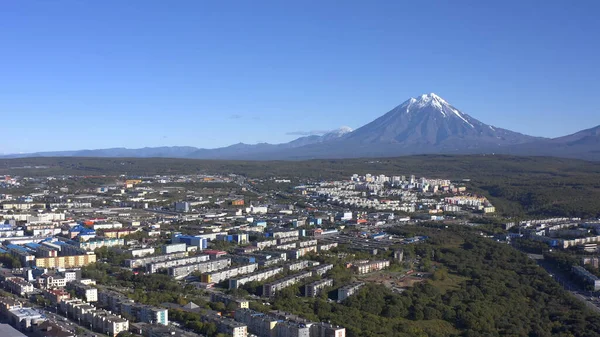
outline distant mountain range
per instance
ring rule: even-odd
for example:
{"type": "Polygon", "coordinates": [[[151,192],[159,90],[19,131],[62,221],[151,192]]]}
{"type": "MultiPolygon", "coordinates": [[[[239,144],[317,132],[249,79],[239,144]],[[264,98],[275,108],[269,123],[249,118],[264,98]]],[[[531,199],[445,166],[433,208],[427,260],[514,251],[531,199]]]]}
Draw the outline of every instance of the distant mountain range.
{"type": "Polygon", "coordinates": [[[324,158],[386,157],[419,154],[479,154],[492,153],[522,155],[537,155],[563,157],[590,160],[600,160],[600,126],[585,130],[566,136],[550,139],[530,136],[488,125],[460,111],[435,94],[431,93],[411,98],[375,120],[355,130],[345,127],[324,134],[301,137],[290,142],[278,144],[261,143],[257,144],[248,144],[240,143],[221,148],[211,149],[203,149],[192,147],[161,147],[134,149],[118,148],[91,150],[47,152],[7,155],[3,158],[40,157],[151,157],[208,159],[285,160],[324,158]]]}

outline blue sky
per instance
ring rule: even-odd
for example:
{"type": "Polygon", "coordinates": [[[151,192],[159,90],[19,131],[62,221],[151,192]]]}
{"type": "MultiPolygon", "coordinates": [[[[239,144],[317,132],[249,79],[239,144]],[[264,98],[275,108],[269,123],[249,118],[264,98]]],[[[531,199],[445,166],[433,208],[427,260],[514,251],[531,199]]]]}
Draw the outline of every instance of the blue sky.
{"type": "Polygon", "coordinates": [[[488,124],[538,136],[560,136],[600,124],[599,90],[600,68],[598,64],[600,45],[600,1],[220,1],[56,1],[5,1],[0,6],[0,113],[3,118],[1,153],[98,148],[185,145],[211,148],[241,142],[284,142],[296,138],[298,133],[335,129],[344,125],[356,128],[375,119],[412,96],[433,91],[464,112],[488,124]]]}

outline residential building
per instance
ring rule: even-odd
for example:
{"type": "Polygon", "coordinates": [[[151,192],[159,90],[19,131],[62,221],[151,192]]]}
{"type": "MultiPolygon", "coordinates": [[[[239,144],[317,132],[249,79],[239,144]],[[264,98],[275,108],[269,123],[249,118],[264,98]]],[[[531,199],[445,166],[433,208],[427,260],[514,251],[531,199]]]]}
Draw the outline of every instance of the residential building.
{"type": "Polygon", "coordinates": [[[101,306],[113,312],[118,314],[122,313],[122,307],[127,304],[134,303],[133,300],[120,293],[114,291],[103,289],[98,292],[98,301],[101,306]]]}
{"type": "Polygon", "coordinates": [[[170,244],[162,246],[162,253],[165,254],[170,254],[180,252],[186,252],[187,250],[187,245],[184,243],[173,243],[175,244],[170,244]]]}
{"type": "Polygon", "coordinates": [[[20,277],[10,277],[5,280],[5,287],[10,291],[15,294],[22,296],[26,296],[29,294],[34,292],[34,287],[31,283],[20,277]]]}
{"type": "Polygon", "coordinates": [[[267,283],[263,285],[263,291],[262,295],[268,297],[274,296],[276,292],[280,290],[295,284],[306,278],[312,277],[312,273],[309,271],[305,271],[292,275],[288,276],[284,278],[273,282],[267,283]]]}
{"type": "Polygon", "coordinates": [[[176,279],[180,279],[185,277],[189,275],[193,272],[207,273],[225,268],[231,265],[231,259],[227,258],[220,258],[220,259],[201,262],[194,263],[183,265],[171,267],[168,268],[168,274],[176,279]]]}
{"type": "Polygon", "coordinates": [[[45,268],[77,268],[85,266],[96,262],[96,254],[85,254],[87,255],[65,256],[54,257],[40,258],[36,258],[35,263],[36,267],[45,268]]]}
{"type": "Polygon", "coordinates": [[[573,266],[572,269],[573,273],[582,278],[585,282],[589,284],[593,287],[594,291],[596,291],[600,290],[600,278],[591,273],[584,268],[580,266],[573,266]]]}
{"type": "Polygon", "coordinates": [[[71,281],[81,280],[81,270],[79,269],[68,270],[64,269],[66,270],[59,270],[58,273],[64,276],[66,283],[73,282],[71,281]]]}
{"type": "Polygon", "coordinates": [[[94,330],[107,334],[111,336],[116,336],[121,332],[129,330],[129,321],[116,315],[104,310],[95,310],[91,315],[91,323],[94,330]]]}
{"type": "Polygon", "coordinates": [[[66,286],[67,282],[66,278],[64,276],[60,275],[56,275],[42,274],[37,280],[38,284],[40,288],[62,288],[66,286]]]}
{"type": "Polygon", "coordinates": [[[322,265],[318,265],[311,268],[311,272],[313,273],[313,276],[322,276],[334,267],[333,264],[324,264],[322,265]]]}
{"type": "Polygon", "coordinates": [[[219,283],[230,278],[255,272],[258,268],[258,264],[254,263],[255,264],[251,264],[233,267],[211,272],[203,273],[201,276],[201,281],[207,283],[219,283]]]}
{"type": "MultiPolygon", "coordinates": [[[[42,321],[44,322],[34,324],[32,327],[32,331],[31,336],[34,337],[76,337],[76,333],[51,321],[42,321]]],[[[5,336],[3,335],[0,334],[0,336],[5,336]]]]}
{"type": "Polygon", "coordinates": [[[275,327],[280,320],[271,316],[267,315],[263,313],[248,309],[239,309],[235,311],[235,320],[244,324],[247,326],[247,331],[252,334],[256,335],[260,337],[275,337],[275,327]]]}
{"type": "Polygon", "coordinates": [[[230,303],[234,303],[234,304],[238,309],[245,308],[249,308],[249,301],[245,299],[231,296],[218,292],[212,292],[211,295],[211,301],[214,302],[221,302],[225,304],[227,307],[230,303]]]}
{"type": "Polygon", "coordinates": [[[121,307],[121,313],[125,313],[135,318],[141,322],[155,324],[159,324],[167,326],[169,325],[168,313],[168,309],[160,308],[142,304],[135,303],[133,301],[129,302],[122,302],[121,307]]]}
{"type": "Polygon", "coordinates": [[[314,324],[310,327],[310,333],[311,337],[346,337],[346,332],[345,328],[338,326],[332,325],[328,323],[321,322],[314,324]]]}
{"type": "Polygon", "coordinates": [[[379,260],[375,261],[370,261],[357,264],[353,265],[352,267],[353,271],[357,273],[358,274],[363,274],[379,270],[381,270],[390,266],[390,261],[388,260],[379,260]]]}
{"type": "Polygon", "coordinates": [[[73,289],[78,297],[83,299],[87,302],[94,302],[98,301],[98,289],[93,287],[89,285],[84,284],[78,281],[68,283],[68,289],[73,289]]]}
{"type": "Polygon", "coordinates": [[[143,267],[147,269],[146,265],[153,263],[163,262],[169,260],[173,260],[189,256],[187,252],[181,252],[179,253],[170,254],[164,255],[159,255],[150,257],[140,258],[129,259],[125,260],[125,267],[133,269],[141,268],[143,267]]]}
{"type": "Polygon", "coordinates": [[[274,276],[284,271],[284,267],[273,267],[266,269],[262,270],[246,275],[234,278],[229,279],[229,289],[236,289],[249,282],[258,281],[262,281],[274,276]]]}
{"type": "Polygon", "coordinates": [[[44,289],[43,292],[44,296],[49,300],[50,300],[52,304],[58,304],[63,301],[70,300],[70,297],[71,299],[70,293],[63,289],[44,289]]]}
{"type": "Polygon", "coordinates": [[[76,241],[72,240],[67,243],[86,251],[93,251],[96,249],[104,247],[118,247],[126,245],[124,239],[114,238],[99,237],[95,237],[90,239],[86,241],[76,241]]]}
{"type": "Polygon", "coordinates": [[[153,325],[146,323],[134,323],[130,325],[130,330],[135,333],[141,335],[145,337],[198,337],[198,334],[190,332],[177,328],[171,326],[153,325]]]}
{"type": "Polygon", "coordinates": [[[321,279],[323,280],[318,280],[309,284],[305,285],[305,296],[308,297],[315,297],[319,295],[322,291],[325,288],[333,286],[333,280],[331,279],[321,279]]]}
{"type": "Polygon", "coordinates": [[[93,306],[79,299],[75,299],[73,300],[67,300],[60,303],[61,310],[71,317],[80,322],[81,325],[90,326],[94,330],[113,337],[124,331],[128,331],[129,327],[129,321],[108,311],[101,309],[97,309],[93,306]]]}
{"type": "Polygon", "coordinates": [[[233,337],[247,337],[248,335],[247,325],[245,324],[229,318],[223,317],[218,314],[214,312],[210,312],[202,316],[202,320],[206,322],[210,322],[216,324],[218,332],[229,335],[233,337]]]}
{"type": "Polygon", "coordinates": [[[360,282],[356,282],[342,287],[338,289],[338,302],[342,302],[343,301],[357,292],[364,284],[365,283],[360,282]]]}
{"type": "MultiPolygon", "coordinates": [[[[211,257],[207,255],[196,255],[198,256],[187,257],[175,259],[170,259],[164,260],[160,262],[151,262],[146,265],[146,271],[150,273],[155,273],[162,269],[166,269],[178,266],[188,265],[208,261],[211,257]]],[[[151,257],[147,260],[152,261],[155,257],[151,257]]],[[[183,254],[183,252],[180,253],[183,254]]]]}
{"type": "Polygon", "coordinates": [[[178,233],[179,234],[174,234],[172,237],[172,243],[184,243],[188,245],[189,246],[195,246],[199,248],[197,249],[206,249],[208,240],[205,236],[196,235],[198,236],[183,235],[178,233]]]}

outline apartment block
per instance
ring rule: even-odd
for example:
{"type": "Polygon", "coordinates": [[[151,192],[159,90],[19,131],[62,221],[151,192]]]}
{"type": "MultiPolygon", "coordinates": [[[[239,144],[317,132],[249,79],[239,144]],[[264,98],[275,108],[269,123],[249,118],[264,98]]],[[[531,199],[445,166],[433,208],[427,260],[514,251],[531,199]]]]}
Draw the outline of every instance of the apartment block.
{"type": "Polygon", "coordinates": [[[236,321],[246,324],[248,332],[252,334],[256,335],[260,337],[275,337],[275,327],[280,320],[273,317],[260,312],[248,309],[237,309],[234,316],[236,321]]]}
{"type": "Polygon", "coordinates": [[[308,321],[297,316],[282,312],[273,312],[267,314],[248,309],[237,309],[234,316],[236,321],[246,324],[249,333],[259,337],[346,337],[345,328],[325,323],[316,323],[308,321]]]}
{"type": "Polygon", "coordinates": [[[284,238],[278,238],[277,241],[278,245],[280,245],[288,243],[294,243],[298,240],[297,237],[286,237],[284,238]]]}
{"type": "Polygon", "coordinates": [[[122,313],[122,309],[123,305],[129,304],[135,302],[133,300],[120,293],[110,290],[103,289],[98,292],[98,301],[101,306],[113,312],[118,314],[122,313]]]}
{"type": "Polygon", "coordinates": [[[318,240],[307,240],[305,241],[300,241],[297,243],[297,247],[300,248],[308,247],[312,246],[316,246],[318,242],[316,241],[318,240]]]}
{"type": "Polygon", "coordinates": [[[573,273],[582,278],[585,282],[589,284],[593,287],[594,291],[596,291],[600,290],[600,278],[591,273],[584,268],[580,266],[573,266],[572,269],[573,273]]]}
{"type": "Polygon", "coordinates": [[[294,242],[291,242],[278,245],[274,247],[274,249],[279,250],[292,250],[297,248],[297,244],[294,240],[294,242]]]}
{"type": "Polygon", "coordinates": [[[233,267],[221,270],[201,274],[201,281],[207,283],[219,283],[230,278],[255,272],[258,268],[258,264],[254,263],[255,264],[251,264],[233,267]]]}
{"type": "Polygon", "coordinates": [[[193,272],[207,273],[225,268],[231,265],[231,259],[227,258],[222,258],[220,259],[212,260],[208,261],[189,264],[172,267],[168,268],[168,274],[176,279],[180,279],[185,277],[189,275],[193,272]]]}
{"type": "Polygon", "coordinates": [[[143,258],[138,258],[125,260],[125,267],[133,269],[140,268],[144,267],[149,264],[154,263],[162,262],[164,261],[177,259],[187,257],[189,253],[185,252],[181,252],[179,253],[169,254],[165,255],[161,255],[143,258]]]}
{"type": "Polygon", "coordinates": [[[103,238],[97,237],[84,241],[70,241],[69,244],[84,250],[88,251],[92,251],[99,248],[106,247],[117,247],[126,245],[124,239],[114,238],[103,238]]]}
{"type": "Polygon", "coordinates": [[[305,285],[305,296],[308,297],[315,297],[319,295],[324,288],[333,286],[333,280],[331,279],[321,279],[323,280],[318,280],[309,284],[305,285]]]}
{"type": "Polygon", "coordinates": [[[73,289],[78,297],[83,299],[87,302],[94,302],[98,301],[98,289],[93,287],[89,285],[84,284],[78,281],[68,283],[68,289],[73,289]]]}
{"type": "Polygon", "coordinates": [[[262,281],[281,273],[284,271],[284,267],[274,267],[267,269],[256,272],[246,275],[235,278],[231,278],[229,281],[229,289],[236,289],[245,284],[249,282],[258,281],[262,281]]]}
{"type": "Polygon", "coordinates": [[[119,316],[110,313],[110,312],[100,309],[91,313],[91,324],[94,330],[101,332],[106,333],[111,336],[116,336],[120,333],[129,330],[129,321],[119,316]]]}
{"type": "Polygon", "coordinates": [[[267,251],[265,250],[255,255],[256,256],[262,255],[269,259],[270,258],[280,258],[284,260],[288,259],[287,258],[287,256],[286,252],[276,251],[267,251]]]}
{"type": "Polygon", "coordinates": [[[170,244],[162,246],[162,253],[164,254],[168,254],[180,252],[186,252],[187,250],[187,245],[184,243],[173,243],[175,244],[170,244]]]}
{"type": "Polygon", "coordinates": [[[245,299],[231,296],[223,294],[223,293],[214,292],[212,293],[211,294],[211,301],[214,302],[219,302],[223,303],[227,306],[231,303],[235,304],[236,308],[240,309],[243,308],[248,308],[249,306],[249,301],[245,299]]]}
{"type": "Polygon", "coordinates": [[[273,258],[269,259],[259,260],[258,263],[260,267],[269,267],[282,263],[286,261],[286,259],[282,258],[273,258]]]}
{"type": "Polygon", "coordinates": [[[146,323],[157,324],[168,326],[169,321],[168,316],[168,309],[160,308],[147,305],[139,304],[131,302],[121,304],[121,312],[126,313],[136,318],[138,321],[146,323]]]}
{"type": "Polygon", "coordinates": [[[278,244],[277,240],[267,240],[263,241],[256,241],[253,243],[255,246],[261,250],[262,250],[269,247],[275,246],[278,244]]]}
{"type": "Polygon", "coordinates": [[[155,273],[162,269],[172,268],[173,267],[193,264],[202,262],[210,260],[210,255],[199,255],[195,256],[175,259],[165,260],[161,262],[156,262],[152,263],[152,262],[146,265],[146,271],[150,273],[155,273]]]}
{"type": "Polygon", "coordinates": [[[245,324],[229,318],[223,317],[213,312],[214,313],[209,313],[202,316],[202,320],[205,322],[209,322],[214,323],[217,327],[217,332],[229,335],[233,337],[247,337],[248,335],[247,325],[245,324]]]}
{"type": "Polygon", "coordinates": [[[60,275],[54,275],[42,274],[37,280],[38,286],[41,288],[61,288],[65,287],[67,283],[67,279],[64,276],[60,275]]]}
{"type": "Polygon", "coordinates": [[[74,319],[80,321],[82,325],[89,326],[94,330],[113,337],[124,331],[128,331],[129,327],[129,321],[108,311],[102,309],[98,309],[91,305],[79,299],[69,300],[60,303],[61,310],[74,319]]]}
{"type": "Polygon", "coordinates": [[[81,270],[79,269],[75,269],[71,270],[59,270],[58,273],[63,276],[64,276],[66,283],[82,279],[81,278],[81,270]]]}
{"type": "Polygon", "coordinates": [[[5,280],[5,286],[11,293],[17,294],[21,296],[25,296],[33,292],[34,292],[34,287],[31,283],[20,277],[10,277],[5,280]]]}
{"type": "Polygon", "coordinates": [[[319,265],[319,262],[315,261],[301,260],[299,261],[291,262],[285,265],[285,269],[289,271],[296,271],[301,270],[307,268],[311,266],[319,265]]]}
{"type": "Polygon", "coordinates": [[[342,287],[338,289],[338,302],[342,302],[343,301],[357,292],[363,285],[364,287],[364,283],[360,282],[356,282],[342,287]]]}
{"type": "Polygon", "coordinates": [[[140,322],[131,324],[130,330],[135,333],[141,335],[145,337],[198,337],[198,334],[190,332],[171,326],[170,327],[158,325],[153,325],[146,323],[138,323],[140,322]]]}
{"type": "Polygon", "coordinates": [[[322,265],[318,265],[311,268],[311,272],[313,273],[313,276],[322,276],[334,267],[333,264],[324,264],[322,265]]]}
{"type": "Polygon", "coordinates": [[[363,274],[375,271],[381,270],[390,266],[390,261],[388,260],[378,260],[376,261],[370,261],[357,264],[352,266],[353,271],[357,273],[358,274],[363,274]]]}
{"type": "Polygon", "coordinates": [[[36,258],[35,263],[36,267],[41,268],[77,268],[85,266],[96,262],[96,254],[85,254],[87,255],[65,256],[54,257],[40,258],[36,258]]]}
{"type": "Polygon", "coordinates": [[[51,301],[52,304],[58,304],[63,301],[70,300],[71,296],[70,297],[70,293],[63,289],[44,289],[43,291],[44,297],[51,301]]]}
{"type": "Polygon", "coordinates": [[[310,337],[310,325],[303,322],[288,321],[282,320],[277,323],[275,327],[275,333],[277,337],[310,337]]]}
{"type": "Polygon", "coordinates": [[[322,322],[320,323],[316,323],[311,326],[310,331],[311,337],[346,337],[346,332],[345,328],[338,326],[333,325],[326,323],[322,322]]]}
{"type": "Polygon", "coordinates": [[[272,282],[263,285],[263,296],[269,297],[274,296],[276,292],[281,290],[297,283],[304,279],[312,277],[312,272],[308,271],[304,271],[293,275],[288,276],[282,279],[272,282]]]}
{"type": "Polygon", "coordinates": [[[287,255],[287,259],[298,259],[301,257],[306,255],[311,252],[317,252],[317,246],[308,246],[310,247],[306,247],[288,250],[286,251],[287,255]]]}
{"type": "Polygon", "coordinates": [[[331,242],[333,243],[329,243],[318,245],[317,247],[318,251],[327,251],[338,246],[338,243],[336,242],[331,242]]]}
{"type": "Polygon", "coordinates": [[[150,247],[146,248],[140,248],[130,249],[125,252],[134,258],[139,257],[143,257],[145,256],[154,254],[155,250],[154,248],[150,247]]]}
{"type": "Polygon", "coordinates": [[[289,230],[283,229],[281,230],[274,230],[267,234],[271,235],[274,239],[285,238],[294,237],[298,238],[299,234],[298,230],[289,230]]]}

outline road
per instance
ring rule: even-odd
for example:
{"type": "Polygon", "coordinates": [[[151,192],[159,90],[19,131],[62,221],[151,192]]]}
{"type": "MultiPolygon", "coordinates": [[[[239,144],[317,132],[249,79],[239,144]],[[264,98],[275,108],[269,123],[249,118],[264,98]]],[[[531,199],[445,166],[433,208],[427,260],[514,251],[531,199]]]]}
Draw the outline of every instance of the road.
{"type": "Polygon", "coordinates": [[[587,307],[595,312],[600,313],[600,298],[594,297],[591,292],[585,290],[578,284],[571,281],[568,274],[556,267],[551,263],[543,259],[543,255],[535,254],[526,254],[531,258],[535,260],[538,264],[548,272],[550,276],[556,280],[564,289],[568,291],[577,298],[584,302],[587,307]]]}

